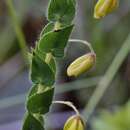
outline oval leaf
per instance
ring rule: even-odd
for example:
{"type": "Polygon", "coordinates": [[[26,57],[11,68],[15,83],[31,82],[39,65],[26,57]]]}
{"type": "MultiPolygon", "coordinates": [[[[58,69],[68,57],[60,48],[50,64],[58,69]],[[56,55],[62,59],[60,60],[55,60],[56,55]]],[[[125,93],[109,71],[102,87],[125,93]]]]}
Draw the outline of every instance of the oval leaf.
{"type": "Polygon", "coordinates": [[[48,65],[35,54],[34,55],[32,59],[32,63],[31,70],[30,74],[32,82],[36,84],[43,84],[47,86],[52,86],[54,83],[55,77],[53,72],[49,66],[50,65],[48,65]]]}
{"type": "Polygon", "coordinates": [[[67,25],[71,23],[75,15],[75,8],[76,4],[75,0],[51,0],[49,5],[48,12],[48,20],[55,22],[58,21],[64,25],[67,25]]]}
{"type": "Polygon", "coordinates": [[[25,116],[22,130],[44,130],[43,124],[38,120],[31,114],[27,113],[25,116]]]}
{"type": "Polygon", "coordinates": [[[61,30],[57,31],[53,31],[46,34],[42,37],[38,44],[38,49],[42,52],[47,52],[45,53],[52,52],[54,56],[57,56],[59,53],[57,52],[61,52],[60,53],[60,56],[62,51],[62,56],[63,56],[64,50],[65,47],[69,38],[71,32],[73,28],[73,25],[69,26],[68,26],[64,28],[61,30]],[[61,51],[57,51],[57,50],[61,50],[61,51]]]}
{"type": "Polygon", "coordinates": [[[31,113],[35,113],[44,114],[48,112],[51,104],[52,102],[54,90],[54,88],[51,88],[45,91],[46,92],[39,93],[30,97],[27,103],[27,107],[28,111],[33,112],[31,113]]]}

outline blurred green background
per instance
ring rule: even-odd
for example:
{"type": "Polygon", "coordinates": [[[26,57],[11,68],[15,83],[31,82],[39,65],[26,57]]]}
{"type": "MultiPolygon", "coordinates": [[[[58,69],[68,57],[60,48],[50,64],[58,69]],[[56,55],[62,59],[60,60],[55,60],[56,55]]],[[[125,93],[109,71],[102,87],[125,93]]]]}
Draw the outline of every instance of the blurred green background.
{"type": "MultiPolygon", "coordinates": [[[[12,129],[18,130],[21,125],[23,114],[25,110],[24,108],[25,97],[31,85],[30,81],[28,79],[28,67],[23,53],[28,49],[35,46],[35,43],[39,36],[41,30],[47,23],[46,12],[47,8],[48,0],[0,0],[0,130],[8,130],[7,125],[8,123],[12,129]],[[13,8],[10,7],[9,3],[13,4],[13,8]],[[12,124],[10,123],[16,122],[16,124],[12,124]],[[18,125],[17,121],[20,122],[18,125]],[[15,14],[17,16],[14,18],[15,14]]],[[[87,47],[86,49],[83,44],[68,44],[66,51],[65,59],[58,59],[58,73],[56,85],[56,90],[55,99],[60,100],[69,100],[73,102],[80,110],[83,110],[95,89],[100,80],[104,75],[107,70],[111,65],[113,60],[118,53],[127,38],[130,34],[130,0],[120,0],[120,5],[118,9],[108,16],[101,20],[97,20],[93,18],[94,6],[97,0],[78,0],[77,13],[75,20],[75,27],[71,36],[71,38],[81,39],[86,40],[91,43],[97,55],[97,61],[95,67],[89,72],[85,74],[78,78],[71,78],[67,77],[66,73],[66,69],[69,64],[76,58],[80,56],[89,51],[87,47]]],[[[100,101],[96,110],[93,115],[95,117],[99,110],[106,109],[112,111],[116,106],[120,106],[126,103],[130,98],[130,53],[122,60],[124,61],[120,63],[121,65],[116,74],[108,86],[107,90],[100,101]]],[[[68,117],[70,110],[63,106],[54,106],[52,112],[56,112],[56,115],[52,115],[51,121],[56,116],[57,121],[53,123],[58,125],[54,126],[48,123],[48,127],[59,128],[61,129],[62,125],[67,117],[68,117]],[[64,114],[67,116],[64,118],[64,114]],[[58,123],[60,121],[60,126],[58,123]],[[63,118],[63,121],[60,120],[63,118]],[[68,114],[66,114],[66,110],[68,114]]],[[[118,62],[114,64],[115,70],[118,66],[118,62]]],[[[126,41],[129,42],[129,47],[130,49],[130,41],[126,41]]]]}

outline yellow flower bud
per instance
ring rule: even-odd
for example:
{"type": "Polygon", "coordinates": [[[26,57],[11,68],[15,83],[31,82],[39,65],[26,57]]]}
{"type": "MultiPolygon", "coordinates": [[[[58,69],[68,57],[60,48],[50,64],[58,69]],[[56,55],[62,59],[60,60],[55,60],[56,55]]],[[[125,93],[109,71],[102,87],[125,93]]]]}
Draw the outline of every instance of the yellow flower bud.
{"type": "Polygon", "coordinates": [[[69,76],[78,76],[83,73],[90,70],[95,64],[96,59],[96,55],[93,53],[89,53],[87,54],[82,56],[78,58],[73,62],[71,63],[67,70],[68,77],[69,76]]]}
{"type": "Polygon", "coordinates": [[[118,7],[119,1],[120,0],[98,0],[98,1],[95,7],[94,12],[94,17],[98,19],[103,17],[110,13],[115,9],[118,7]]]}
{"type": "Polygon", "coordinates": [[[64,126],[64,129],[62,130],[85,130],[85,126],[84,122],[80,116],[78,115],[73,115],[75,116],[71,116],[66,122],[64,126]]]}

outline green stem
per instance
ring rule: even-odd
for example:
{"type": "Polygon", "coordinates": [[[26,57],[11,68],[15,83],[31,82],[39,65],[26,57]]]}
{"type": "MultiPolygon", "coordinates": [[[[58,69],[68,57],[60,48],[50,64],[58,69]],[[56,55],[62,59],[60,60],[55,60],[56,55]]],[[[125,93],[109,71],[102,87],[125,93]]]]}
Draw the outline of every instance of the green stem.
{"type": "Polygon", "coordinates": [[[106,90],[109,86],[113,79],[120,67],[124,60],[128,54],[130,50],[130,33],[128,37],[117,54],[114,59],[111,65],[108,69],[106,73],[99,83],[91,98],[90,99],[90,100],[86,106],[83,112],[83,114],[86,118],[87,120],[93,112],[101,98],[102,98],[106,90]]]}
{"type": "Polygon", "coordinates": [[[19,42],[19,45],[21,49],[23,56],[27,62],[27,53],[28,49],[26,45],[26,41],[24,35],[20,26],[20,24],[18,20],[17,15],[14,9],[12,2],[12,0],[6,0],[7,7],[12,21],[14,29],[15,29],[16,35],[19,42]]]}

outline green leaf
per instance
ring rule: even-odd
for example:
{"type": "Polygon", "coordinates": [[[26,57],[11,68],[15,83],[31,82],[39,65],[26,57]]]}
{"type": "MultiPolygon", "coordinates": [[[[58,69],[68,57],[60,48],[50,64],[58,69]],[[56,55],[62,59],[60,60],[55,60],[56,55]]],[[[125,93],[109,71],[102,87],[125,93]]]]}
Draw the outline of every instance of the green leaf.
{"type": "Polygon", "coordinates": [[[50,88],[52,88],[52,86],[47,86],[40,84],[37,84],[33,85],[33,86],[30,90],[28,96],[29,99],[30,97],[37,94],[39,90],[37,89],[40,89],[40,93],[42,90],[42,92],[48,90],[50,88]]]}
{"type": "Polygon", "coordinates": [[[59,56],[62,57],[64,53],[64,49],[68,41],[70,35],[73,28],[73,25],[69,26],[68,26],[64,28],[61,30],[57,31],[53,31],[46,34],[42,37],[38,44],[38,48],[41,52],[45,52],[47,53],[52,52],[53,55],[57,57],[57,56],[61,55],[59,56]],[[57,51],[58,50],[60,51],[57,51]]]}
{"type": "Polygon", "coordinates": [[[55,74],[56,72],[56,64],[54,59],[52,58],[49,64],[50,67],[55,74]]]}
{"type": "Polygon", "coordinates": [[[52,104],[53,95],[54,91],[54,88],[49,88],[49,89],[41,93],[39,93],[37,94],[32,96],[28,99],[27,106],[28,111],[33,112],[31,113],[35,113],[44,114],[48,112],[51,104],[52,104]]]}
{"type": "Polygon", "coordinates": [[[49,23],[45,26],[41,32],[40,36],[41,38],[44,34],[49,32],[53,30],[54,28],[54,23],[51,22],[49,23]]]}
{"type": "Polygon", "coordinates": [[[42,115],[37,113],[38,114],[33,114],[34,117],[42,124],[44,124],[44,120],[42,115]]]}
{"type": "Polygon", "coordinates": [[[34,85],[30,90],[28,96],[28,98],[37,93],[38,89],[38,84],[34,85]]]}
{"type": "Polygon", "coordinates": [[[56,58],[60,57],[59,58],[64,56],[64,49],[66,48],[55,48],[52,53],[54,57],[58,57],[56,58]]]}
{"type": "Polygon", "coordinates": [[[22,130],[44,130],[43,124],[32,115],[33,114],[28,113],[25,115],[24,122],[22,130]]]}
{"type": "Polygon", "coordinates": [[[75,0],[51,0],[49,5],[48,12],[48,20],[55,22],[58,21],[63,24],[66,25],[71,24],[72,21],[75,15],[75,8],[76,4],[75,0]]]}
{"type": "Polygon", "coordinates": [[[54,84],[55,78],[54,74],[50,67],[42,60],[35,54],[34,54],[32,59],[32,63],[31,70],[30,74],[32,82],[36,84],[42,84],[46,86],[52,86],[54,84]]]}
{"type": "MultiPolygon", "coordinates": [[[[45,61],[46,57],[46,52],[45,54],[42,50],[41,52],[38,48],[34,50],[37,55],[42,59],[45,61]]],[[[49,65],[49,66],[54,73],[56,72],[56,66],[54,58],[51,58],[51,59],[48,65],[49,65]]]]}

